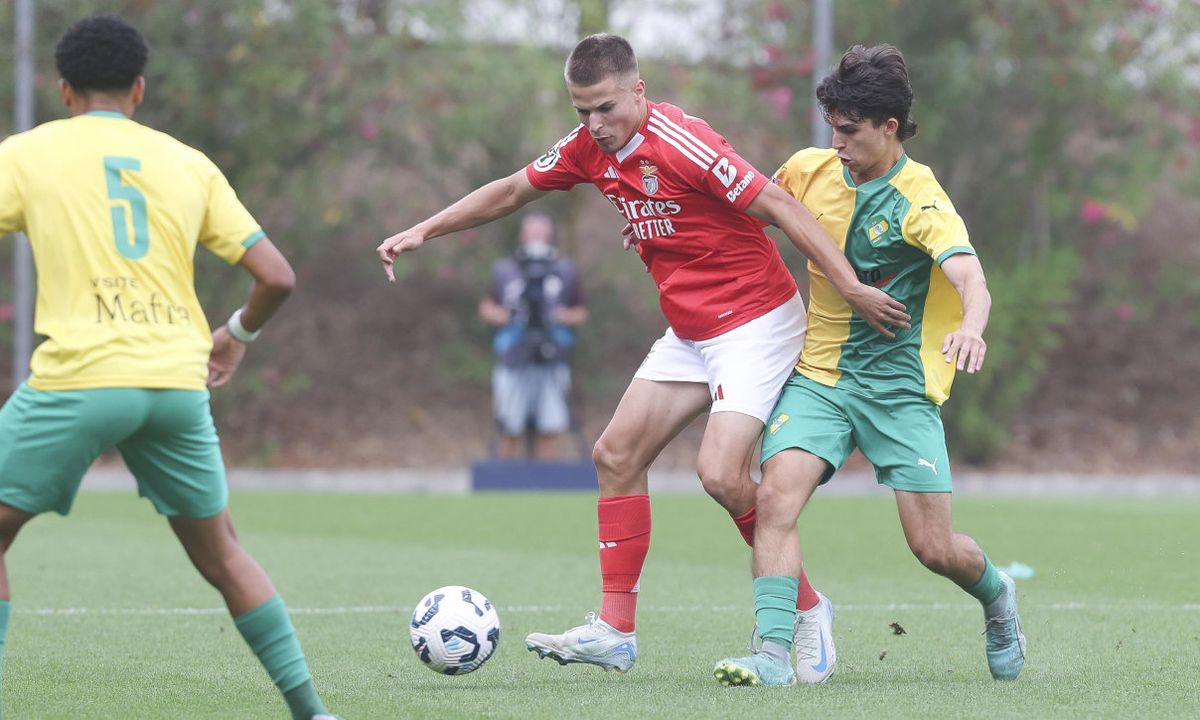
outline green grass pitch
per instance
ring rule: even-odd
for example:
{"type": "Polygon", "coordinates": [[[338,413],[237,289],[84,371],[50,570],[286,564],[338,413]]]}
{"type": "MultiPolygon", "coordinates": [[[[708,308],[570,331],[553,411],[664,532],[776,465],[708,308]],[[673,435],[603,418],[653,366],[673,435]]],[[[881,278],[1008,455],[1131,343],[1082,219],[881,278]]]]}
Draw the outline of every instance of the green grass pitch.
{"type": "MultiPolygon", "coordinates": [[[[956,526],[976,537],[1000,567],[1016,560],[1036,568],[1036,577],[1017,583],[1030,656],[1017,683],[995,684],[986,673],[979,605],[956,588],[922,569],[904,546],[891,496],[817,496],[801,521],[811,578],[837,606],[838,671],[825,687],[722,689],[711,676],[715,660],[743,652],[753,623],[747,551],[726,515],[706,497],[669,495],[654,498],[654,534],[640,596],[638,665],[625,677],[578,665],[563,667],[527,652],[522,639],[530,630],[557,631],[576,624],[599,602],[592,495],[493,494],[464,497],[239,493],[231,504],[244,543],[269,571],[290,607],[320,690],[333,711],[350,720],[385,718],[717,718],[818,717],[883,718],[1200,717],[1200,501],[1193,499],[1002,499],[967,497],[956,501],[956,526]],[[486,593],[499,609],[503,629],[499,651],[482,669],[466,677],[443,677],[421,667],[407,644],[410,607],[426,592],[443,584],[466,584],[486,593]]],[[[123,493],[85,493],[70,518],[39,518],[24,530],[8,557],[15,606],[3,666],[4,715],[13,718],[285,718],[285,708],[210,589],[189,566],[163,520],[144,502],[123,493]]]]}

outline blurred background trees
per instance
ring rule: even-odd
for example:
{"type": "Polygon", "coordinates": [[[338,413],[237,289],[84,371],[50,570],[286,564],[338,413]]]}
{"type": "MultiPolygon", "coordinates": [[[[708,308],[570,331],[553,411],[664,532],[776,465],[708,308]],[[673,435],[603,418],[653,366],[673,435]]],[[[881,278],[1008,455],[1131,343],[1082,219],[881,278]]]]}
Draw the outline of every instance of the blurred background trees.
{"type": "MultiPolygon", "coordinates": [[[[565,55],[581,34],[605,29],[627,35],[639,52],[650,98],[680,104],[724,133],[743,155],[768,173],[809,140],[812,121],[810,1],[723,0],[638,3],[613,0],[246,0],[238,2],[46,0],[37,4],[38,121],[64,116],[55,91],[52,46],[69,22],[94,11],[118,12],[140,26],[151,46],[147,101],[136,118],[204,150],[225,170],[245,202],[298,267],[299,292],[247,359],[232,388],[213,395],[223,439],[236,463],[458,466],[482,452],[490,433],[488,332],[474,317],[492,260],[514,246],[515,219],[436,241],[399,264],[399,284],[387,285],[371,253],[377,243],[481,184],[527,164],[576,124],[560,75],[565,55]]],[[[876,3],[835,3],[835,54],[853,44],[896,43],[910,60],[920,134],[905,146],[914,158],[934,168],[967,223],[989,275],[994,300],[987,369],[978,377],[960,377],[944,416],[960,460],[1051,469],[1103,469],[1127,463],[1193,470],[1200,454],[1200,275],[1200,5],[1186,0],[963,0],[889,0],[876,3]]],[[[620,218],[589,188],[542,201],[563,225],[562,246],[583,268],[592,310],[576,362],[577,405],[589,435],[596,436],[646,349],[664,328],[653,287],[636,258],[620,251],[620,218]]],[[[212,318],[224,318],[242,297],[248,281],[209,256],[198,258],[199,288],[212,318]]],[[[8,393],[10,253],[0,254],[0,395],[8,393]]],[[[12,72],[0,74],[0,107],[12,108],[12,72]]],[[[0,10],[0,37],[12,37],[11,4],[0,10]]],[[[803,277],[803,260],[784,246],[789,265],[803,277]]],[[[690,462],[687,441],[667,461],[690,462]]]]}

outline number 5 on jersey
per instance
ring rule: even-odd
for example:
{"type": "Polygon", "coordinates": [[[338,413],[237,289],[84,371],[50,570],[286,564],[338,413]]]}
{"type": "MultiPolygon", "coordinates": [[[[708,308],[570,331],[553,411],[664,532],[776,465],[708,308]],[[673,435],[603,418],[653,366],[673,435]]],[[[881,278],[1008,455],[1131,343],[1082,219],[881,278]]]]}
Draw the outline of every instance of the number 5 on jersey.
{"type": "Polygon", "coordinates": [[[136,260],[145,256],[149,248],[149,239],[145,198],[137,188],[124,183],[121,170],[132,171],[141,171],[141,161],[135,158],[119,156],[109,156],[104,158],[104,164],[108,198],[112,201],[110,205],[111,217],[116,248],[125,258],[136,260]],[[132,224],[133,238],[132,243],[129,236],[130,226],[132,224]]]}

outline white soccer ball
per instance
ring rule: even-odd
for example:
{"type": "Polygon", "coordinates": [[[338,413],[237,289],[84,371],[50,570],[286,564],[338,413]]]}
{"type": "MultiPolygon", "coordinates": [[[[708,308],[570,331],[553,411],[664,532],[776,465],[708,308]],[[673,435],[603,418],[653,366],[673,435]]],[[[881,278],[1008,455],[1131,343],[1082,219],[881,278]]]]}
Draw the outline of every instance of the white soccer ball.
{"type": "Polygon", "coordinates": [[[463,586],[446,586],[430,592],[418,602],[412,615],[410,633],[412,646],[419,660],[434,671],[449,675],[469,673],[483,665],[497,648],[500,635],[500,622],[496,610],[485,596],[477,591],[463,586]]]}

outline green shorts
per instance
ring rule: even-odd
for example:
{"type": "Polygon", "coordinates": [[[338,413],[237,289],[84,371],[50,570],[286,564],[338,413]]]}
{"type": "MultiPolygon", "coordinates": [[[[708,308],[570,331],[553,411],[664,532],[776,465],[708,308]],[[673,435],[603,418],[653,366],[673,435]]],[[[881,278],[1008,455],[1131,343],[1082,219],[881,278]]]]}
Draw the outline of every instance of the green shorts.
{"type": "Polygon", "coordinates": [[[116,446],[136,480],[140,496],[148,497],[161,515],[203,518],[219,514],[227,504],[228,492],[218,438],[211,416],[208,391],[113,388],[66,391],[39,391],[22,384],[0,410],[0,502],[31,513],[51,511],[68,514],[85,472],[101,453],[116,446]]]}
{"type": "Polygon", "coordinates": [[[898,490],[916,492],[951,492],[952,481],[939,407],[925,398],[910,395],[871,398],[840,388],[823,385],[795,372],[785,385],[764,435],[761,458],[763,463],[781,451],[794,448],[804,450],[826,461],[831,467],[821,482],[827,481],[857,446],[875,467],[878,482],[898,490]]]}

